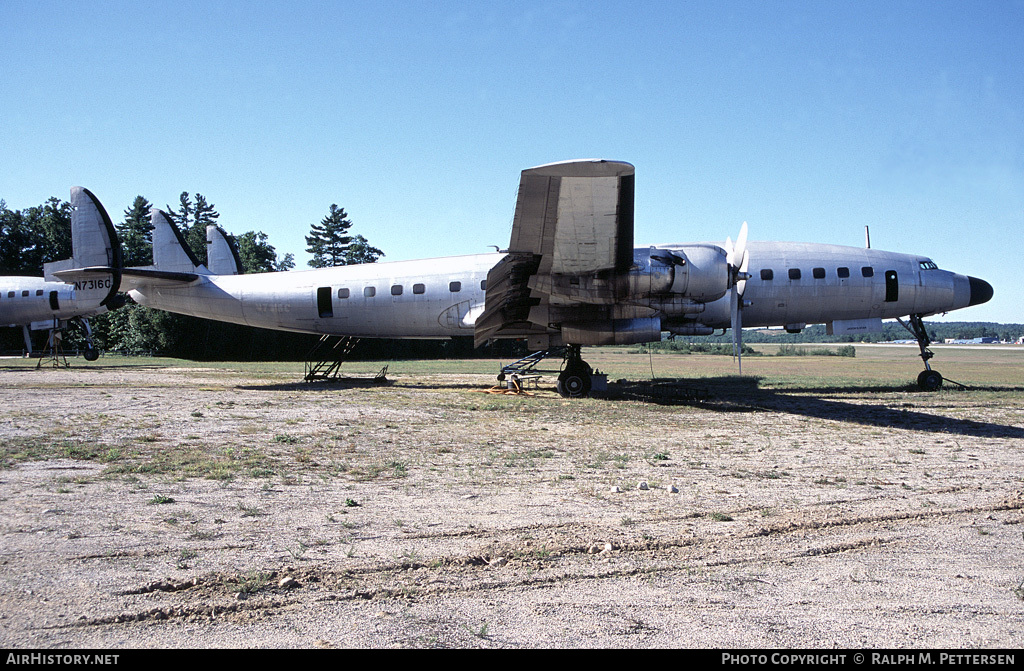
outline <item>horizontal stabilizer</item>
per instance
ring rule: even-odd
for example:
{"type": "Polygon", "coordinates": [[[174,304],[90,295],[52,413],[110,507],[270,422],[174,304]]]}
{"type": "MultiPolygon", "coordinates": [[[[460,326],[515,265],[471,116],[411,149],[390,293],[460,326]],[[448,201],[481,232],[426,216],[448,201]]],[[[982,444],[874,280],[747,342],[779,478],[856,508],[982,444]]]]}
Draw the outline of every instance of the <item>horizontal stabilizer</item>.
{"type": "Polygon", "coordinates": [[[122,271],[122,287],[126,290],[136,289],[142,287],[171,286],[178,286],[196,281],[202,276],[197,273],[169,271],[149,267],[151,268],[127,268],[122,271]]]}

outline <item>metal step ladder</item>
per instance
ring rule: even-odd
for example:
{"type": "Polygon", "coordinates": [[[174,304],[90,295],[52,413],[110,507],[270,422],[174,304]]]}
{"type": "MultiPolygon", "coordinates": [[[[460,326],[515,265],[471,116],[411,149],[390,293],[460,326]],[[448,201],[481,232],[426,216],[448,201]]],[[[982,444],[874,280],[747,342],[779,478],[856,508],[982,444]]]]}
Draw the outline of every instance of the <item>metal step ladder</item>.
{"type": "Polygon", "coordinates": [[[316,346],[309,353],[306,360],[304,380],[308,382],[321,380],[337,380],[341,366],[359,342],[359,338],[346,336],[323,335],[316,346]]]}

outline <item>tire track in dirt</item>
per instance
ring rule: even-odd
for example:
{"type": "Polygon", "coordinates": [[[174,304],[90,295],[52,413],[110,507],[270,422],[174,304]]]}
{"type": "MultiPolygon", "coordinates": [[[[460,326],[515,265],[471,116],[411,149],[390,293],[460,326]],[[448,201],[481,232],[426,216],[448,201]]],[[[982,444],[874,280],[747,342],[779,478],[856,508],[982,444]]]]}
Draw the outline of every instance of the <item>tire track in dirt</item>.
{"type": "MultiPolygon", "coordinates": [[[[931,521],[981,513],[1024,509],[1024,500],[1017,496],[987,504],[947,509],[794,521],[723,536],[622,540],[623,531],[579,523],[525,525],[487,532],[467,531],[416,534],[422,540],[474,536],[490,551],[458,557],[440,557],[429,562],[405,561],[342,569],[315,567],[230,574],[214,573],[183,582],[162,581],[124,590],[120,595],[159,595],[171,602],[132,611],[82,616],[74,622],[54,628],[147,624],[177,620],[194,621],[271,619],[315,603],[355,601],[423,600],[525,590],[569,584],[602,581],[730,567],[799,562],[838,553],[882,547],[898,541],[899,531],[888,531],[888,535],[871,534],[849,539],[821,539],[822,544],[799,548],[777,542],[780,537],[800,537],[799,541],[814,543],[805,533],[841,529],[853,534],[854,529],[895,522],[927,525],[931,521]],[[525,549],[520,538],[523,534],[552,534],[572,535],[555,545],[546,545],[542,553],[525,549]],[[602,548],[581,538],[614,538],[602,548]],[[254,579],[263,583],[250,595],[243,592],[254,579]],[[529,576],[518,575],[516,568],[534,571],[529,576]],[[294,587],[281,586],[282,579],[290,579],[294,587]]],[[[694,518],[690,515],[662,516],[666,521],[694,518]]],[[[732,578],[744,580],[771,583],[757,578],[732,578]]]]}

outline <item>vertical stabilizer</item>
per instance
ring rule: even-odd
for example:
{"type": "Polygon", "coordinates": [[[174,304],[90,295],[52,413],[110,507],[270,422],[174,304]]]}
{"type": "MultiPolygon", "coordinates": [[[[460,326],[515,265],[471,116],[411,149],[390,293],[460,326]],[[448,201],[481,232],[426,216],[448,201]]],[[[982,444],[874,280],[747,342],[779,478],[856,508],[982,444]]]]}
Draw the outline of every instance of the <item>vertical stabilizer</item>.
{"type": "Polygon", "coordinates": [[[241,264],[237,249],[224,230],[215,225],[207,225],[207,265],[211,273],[215,275],[232,275],[240,273],[241,264]]]}
{"type": "Polygon", "coordinates": [[[60,270],[93,267],[122,267],[122,261],[120,244],[114,227],[107,213],[96,197],[84,187],[72,187],[71,192],[72,211],[71,216],[72,258],[44,264],[44,276],[49,281],[59,281],[51,274],[60,270]]]}
{"type": "Polygon", "coordinates": [[[184,239],[180,231],[161,210],[154,208],[151,212],[153,251],[153,268],[163,271],[207,274],[208,270],[200,264],[184,239]]]}
{"type": "Polygon", "coordinates": [[[82,187],[71,187],[72,219],[72,237],[73,261],[77,267],[101,266],[122,267],[121,249],[115,229],[107,213],[99,201],[89,190],[82,187]]]}
{"type": "Polygon", "coordinates": [[[120,270],[123,266],[121,247],[114,227],[107,213],[100,202],[89,190],[82,187],[71,187],[71,212],[72,258],[44,264],[44,280],[49,281],[68,281],[67,278],[58,278],[55,273],[90,268],[105,268],[107,277],[102,278],[94,271],[91,276],[93,281],[84,286],[75,286],[79,296],[84,299],[87,295],[95,294],[98,305],[111,306],[119,288],[121,278],[120,270]]]}

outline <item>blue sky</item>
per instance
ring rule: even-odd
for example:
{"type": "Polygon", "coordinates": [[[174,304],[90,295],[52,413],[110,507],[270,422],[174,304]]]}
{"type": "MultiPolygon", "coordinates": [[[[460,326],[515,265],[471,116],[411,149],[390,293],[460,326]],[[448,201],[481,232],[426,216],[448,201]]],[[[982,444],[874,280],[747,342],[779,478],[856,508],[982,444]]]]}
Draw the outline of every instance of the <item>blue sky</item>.
{"type": "Polygon", "coordinates": [[[67,195],[74,184],[92,189],[117,222],[138,194],[161,206],[176,205],[180,192],[201,193],[216,206],[229,233],[263,230],[280,253],[292,252],[305,268],[304,236],[334,202],[347,210],[357,231],[394,260],[480,252],[508,242],[520,169],[554,161],[594,157],[629,161],[637,167],[636,244],[726,239],[748,220],[752,238],[863,245],[863,226],[870,225],[873,247],[930,255],[941,267],[988,279],[996,290],[991,303],[950,314],[948,319],[1024,322],[1017,257],[1024,235],[1024,1],[839,2],[499,2],[52,2],[4,0],[0,4],[0,196],[15,210],[67,195]]]}

